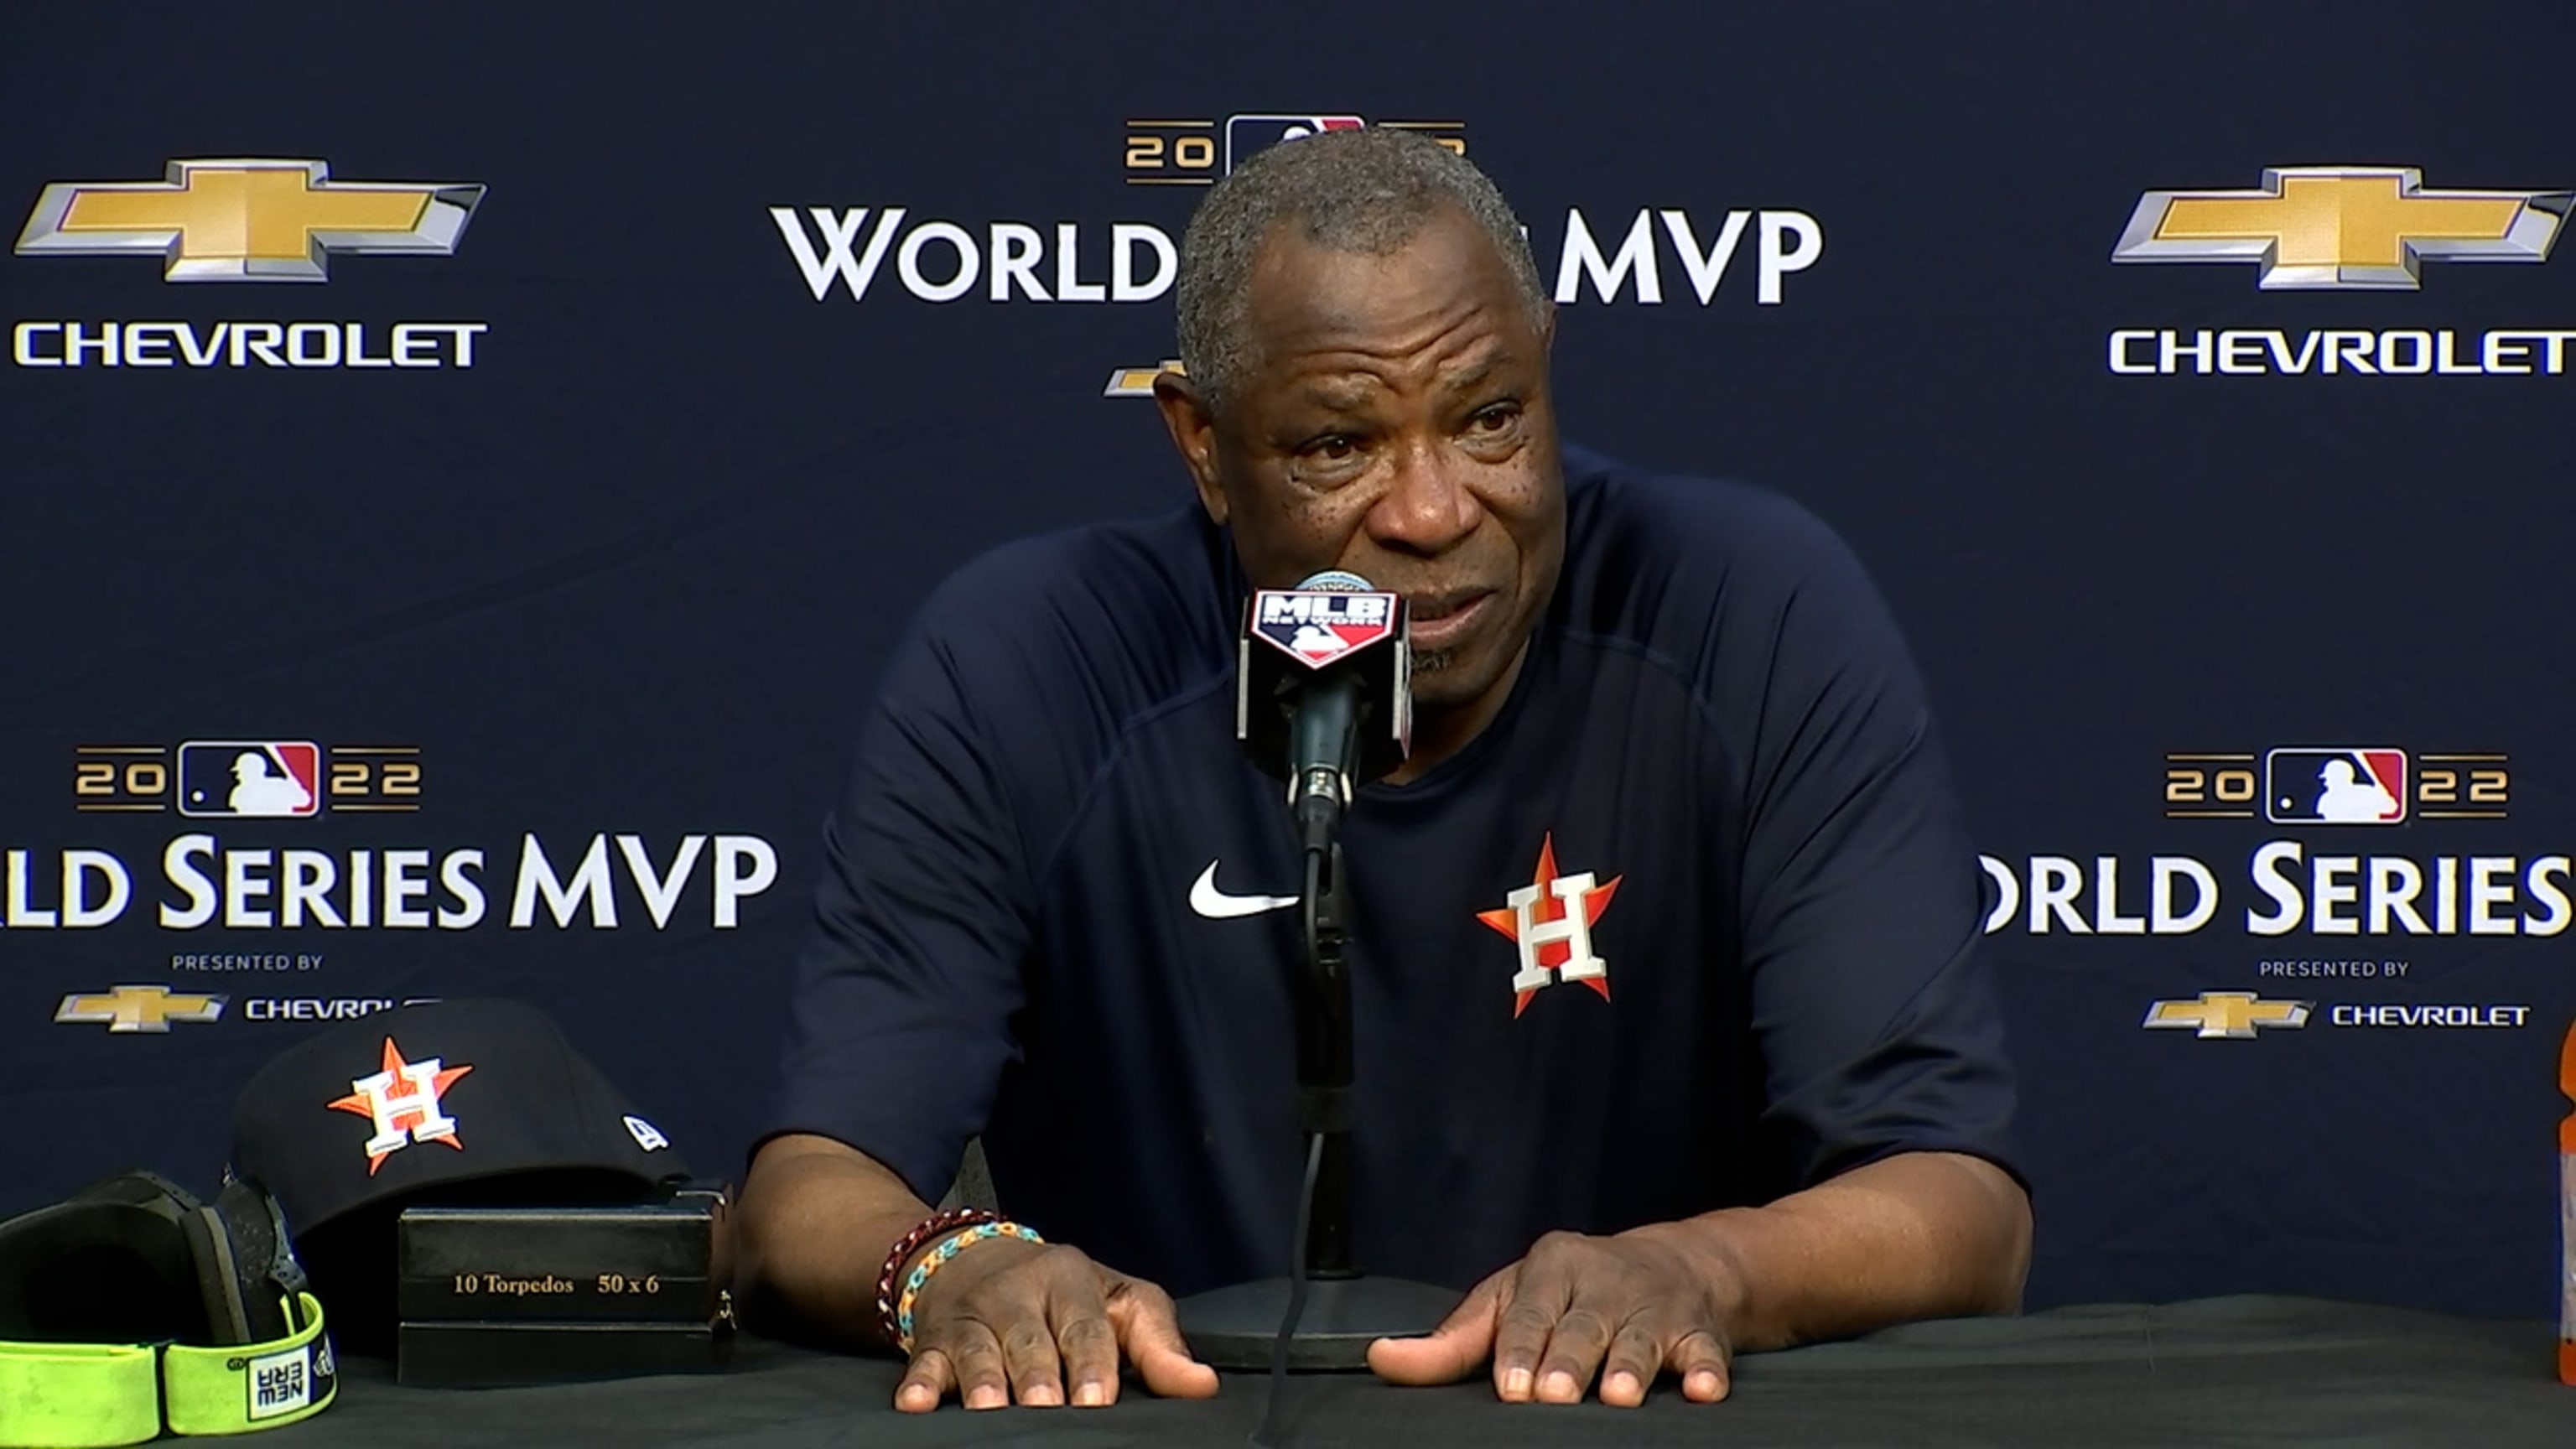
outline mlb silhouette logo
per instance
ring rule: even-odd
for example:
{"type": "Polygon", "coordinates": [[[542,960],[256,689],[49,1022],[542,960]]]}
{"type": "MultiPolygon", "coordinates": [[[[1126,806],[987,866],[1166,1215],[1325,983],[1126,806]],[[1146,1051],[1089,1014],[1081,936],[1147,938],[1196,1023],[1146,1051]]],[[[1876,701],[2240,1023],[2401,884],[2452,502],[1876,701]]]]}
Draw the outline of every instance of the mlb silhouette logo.
{"type": "Polygon", "coordinates": [[[1253,632],[1275,648],[1315,670],[1396,634],[1399,598],[1392,593],[1307,590],[1258,590],[1252,602],[1253,632]]]}
{"type": "Polygon", "coordinates": [[[318,744],[307,741],[197,741],[178,746],[178,810],[184,816],[216,818],[294,818],[318,815],[321,805],[318,744]]]}
{"type": "Polygon", "coordinates": [[[2265,758],[2266,817],[2275,824],[2324,823],[2390,825],[2403,823],[2408,815],[2409,771],[2407,752],[2391,748],[2341,747],[2337,748],[2281,748],[2268,751],[2265,758]]]}
{"type": "Polygon", "coordinates": [[[1299,139],[1327,131],[1363,129],[1365,121],[1356,115],[1299,115],[1260,113],[1233,114],[1227,118],[1225,169],[1229,173],[1243,160],[1256,152],[1288,140],[1299,139]]]}

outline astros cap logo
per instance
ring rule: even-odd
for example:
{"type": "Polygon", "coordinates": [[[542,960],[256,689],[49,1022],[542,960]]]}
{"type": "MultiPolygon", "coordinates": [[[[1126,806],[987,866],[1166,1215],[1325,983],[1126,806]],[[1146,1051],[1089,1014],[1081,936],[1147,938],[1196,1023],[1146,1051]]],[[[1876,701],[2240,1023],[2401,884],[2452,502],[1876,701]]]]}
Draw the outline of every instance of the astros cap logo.
{"type": "Polygon", "coordinates": [[[453,1150],[463,1150],[456,1120],[443,1110],[442,1096],[454,1082],[474,1070],[470,1064],[447,1066],[439,1056],[407,1061],[390,1035],[383,1042],[380,1071],[351,1081],[351,1094],[327,1102],[325,1107],[369,1118],[374,1133],[365,1143],[369,1176],[374,1176],[387,1156],[414,1143],[440,1141],[453,1150]]]}
{"type": "Polygon", "coordinates": [[[165,281],[326,281],[330,253],[450,255],[485,189],[481,184],[330,182],[324,161],[285,159],[172,160],[164,182],[54,182],[44,188],[15,249],[22,255],[153,255],[165,257],[165,281]]]}
{"type": "Polygon", "coordinates": [[[2262,190],[2144,192],[2112,256],[2114,262],[2255,262],[2260,289],[2413,290],[2419,288],[2421,260],[2542,262],[2571,208],[2571,192],[2425,190],[2417,168],[2369,167],[2267,167],[2262,190]]]}

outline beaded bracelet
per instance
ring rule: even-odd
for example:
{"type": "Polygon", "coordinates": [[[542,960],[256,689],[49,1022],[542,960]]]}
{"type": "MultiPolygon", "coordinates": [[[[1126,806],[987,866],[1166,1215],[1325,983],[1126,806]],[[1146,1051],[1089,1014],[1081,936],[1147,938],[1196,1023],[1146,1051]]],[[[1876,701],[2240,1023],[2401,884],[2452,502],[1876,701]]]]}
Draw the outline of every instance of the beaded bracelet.
{"type": "Polygon", "coordinates": [[[885,1335],[890,1340],[896,1339],[899,1331],[896,1313],[896,1285],[905,1265],[924,1244],[945,1233],[973,1224],[998,1220],[999,1215],[991,1210],[977,1207],[959,1207],[936,1213],[917,1224],[897,1242],[882,1263],[877,1282],[875,1303],[885,1335]]]}
{"type": "Polygon", "coordinates": [[[929,1280],[944,1264],[969,1245],[997,1236],[1015,1237],[1034,1244],[1045,1241],[1033,1230],[1006,1219],[982,1222],[945,1238],[912,1269],[900,1297],[896,1317],[896,1342],[903,1353],[910,1355],[913,1343],[913,1314],[917,1297],[929,1280]]]}

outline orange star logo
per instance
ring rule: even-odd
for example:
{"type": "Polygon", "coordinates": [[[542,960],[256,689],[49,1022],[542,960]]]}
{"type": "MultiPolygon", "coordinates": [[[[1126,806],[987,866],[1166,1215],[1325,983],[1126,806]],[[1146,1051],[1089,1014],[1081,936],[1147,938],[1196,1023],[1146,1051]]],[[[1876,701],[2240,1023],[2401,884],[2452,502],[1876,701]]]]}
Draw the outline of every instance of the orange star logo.
{"type": "Polygon", "coordinates": [[[1559,980],[1581,981],[1607,1001],[1610,996],[1606,961],[1592,948],[1591,928],[1606,910],[1623,876],[1597,886],[1592,872],[1561,876],[1554,858],[1551,832],[1544,835],[1531,885],[1510,891],[1504,908],[1479,912],[1476,919],[1516,943],[1521,967],[1513,979],[1516,1020],[1537,991],[1559,980]]]}
{"type": "Polygon", "coordinates": [[[389,1154],[414,1142],[441,1141],[454,1150],[463,1150],[455,1120],[443,1112],[441,1098],[449,1086],[472,1070],[471,1065],[446,1066],[436,1056],[408,1062],[390,1035],[384,1040],[381,1071],[352,1081],[352,1094],[328,1102],[326,1107],[369,1118],[376,1130],[366,1144],[371,1178],[389,1154]]]}

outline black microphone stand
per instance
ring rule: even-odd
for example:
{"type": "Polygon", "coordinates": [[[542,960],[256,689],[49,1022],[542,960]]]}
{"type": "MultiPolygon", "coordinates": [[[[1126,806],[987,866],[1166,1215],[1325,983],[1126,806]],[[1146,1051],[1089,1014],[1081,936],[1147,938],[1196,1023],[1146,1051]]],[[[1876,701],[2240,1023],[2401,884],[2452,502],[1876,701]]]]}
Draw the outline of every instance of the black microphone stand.
{"type": "Polygon", "coordinates": [[[1367,1345],[1377,1338],[1418,1336],[1430,1332],[1460,1300],[1457,1291],[1412,1281],[1368,1276],[1355,1260],[1350,1225],[1349,1137],[1355,1116],[1351,984],[1343,949],[1348,916],[1338,835],[1340,781],[1330,795],[1310,789],[1298,804],[1305,864],[1301,902],[1306,968],[1295,990],[1299,1129],[1307,1141],[1312,1200],[1301,1204],[1303,1279],[1276,1277],[1194,1295],[1177,1304],[1179,1324],[1194,1357],[1219,1369],[1267,1368],[1296,1290],[1305,1289],[1297,1325],[1287,1344],[1287,1367],[1293,1371],[1365,1370],[1367,1345]]]}

